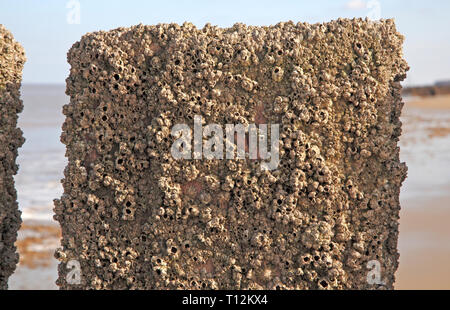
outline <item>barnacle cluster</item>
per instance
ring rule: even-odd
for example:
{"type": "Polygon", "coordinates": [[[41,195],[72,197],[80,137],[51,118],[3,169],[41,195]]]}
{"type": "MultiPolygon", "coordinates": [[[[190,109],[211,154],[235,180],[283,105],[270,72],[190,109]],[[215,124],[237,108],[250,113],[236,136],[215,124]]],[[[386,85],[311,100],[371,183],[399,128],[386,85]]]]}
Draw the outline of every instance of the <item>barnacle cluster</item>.
{"type": "Polygon", "coordinates": [[[190,23],[147,26],[141,25],[87,34],[69,50],[68,58],[71,68],[66,91],[71,100],[62,110],[66,116],[61,139],[67,147],[68,164],[63,181],[64,195],[55,204],[55,218],[62,226],[62,247],[54,254],[60,259],[58,284],[61,288],[112,289],[307,289],[392,288],[399,255],[397,250],[400,186],[406,175],[406,165],[399,161],[398,138],[401,132],[401,84],[408,67],[402,56],[403,36],[397,33],[393,20],[370,21],[359,19],[340,19],[321,24],[282,22],[272,26],[256,27],[238,23],[227,29],[206,24],[201,30],[190,23]],[[173,159],[170,149],[175,139],[171,134],[172,125],[183,123],[191,125],[195,115],[201,115],[206,124],[280,124],[280,166],[272,171],[261,169],[260,160],[244,159],[173,159]],[[81,284],[68,284],[67,262],[75,259],[81,263],[81,284]],[[367,261],[379,260],[382,283],[367,282],[367,261]]]}
{"type": "Polygon", "coordinates": [[[18,209],[16,193],[13,176],[17,173],[18,167],[15,162],[18,154],[17,149],[23,144],[24,140],[22,132],[17,126],[18,113],[22,112],[23,106],[20,96],[20,87],[22,75],[22,69],[25,62],[25,56],[24,51],[21,45],[15,41],[12,35],[4,26],[0,24],[0,289],[6,289],[9,276],[14,272],[19,257],[16,251],[15,243],[17,236],[17,232],[21,223],[21,213],[18,209]]]}

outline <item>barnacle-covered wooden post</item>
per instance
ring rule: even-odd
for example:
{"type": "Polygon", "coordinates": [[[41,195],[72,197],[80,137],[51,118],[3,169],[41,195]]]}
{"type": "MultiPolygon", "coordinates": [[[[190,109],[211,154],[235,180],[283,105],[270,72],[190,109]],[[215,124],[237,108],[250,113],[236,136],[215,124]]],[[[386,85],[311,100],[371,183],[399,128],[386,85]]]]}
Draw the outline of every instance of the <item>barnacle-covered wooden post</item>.
{"type": "MultiPolygon", "coordinates": [[[[58,285],[62,288],[125,289],[354,289],[392,288],[399,255],[397,250],[400,186],[406,175],[406,165],[399,161],[398,138],[401,132],[399,117],[401,109],[400,84],[408,67],[402,56],[402,38],[391,19],[375,22],[359,19],[340,19],[329,23],[313,24],[288,22],[266,27],[237,24],[230,28],[220,28],[207,24],[201,30],[189,23],[131,27],[87,34],[67,53],[71,71],[67,81],[67,93],[72,99],[64,108],[66,118],[61,139],[66,144],[69,163],[65,171],[64,194],[55,204],[55,217],[62,225],[62,248],[55,253],[60,260],[58,285]],[[214,157],[209,159],[194,145],[186,157],[176,157],[170,152],[178,137],[172,134],[176,125],[187,124],[197,138],[196,119],[200,130],[211,124],[226,132],[226,123],[261,126],[279,124],[279,163],[271,169],[262,169],[263,157],[239,159],[214,157]],[[79,277],[73,282],[77,267],[79,277]]],[[[209,137],[203,131],[205,146],[209,137]]]]}
{"type": "Polygon", "coordinates": [[[24,142],[21,130],[17,126],[18,113],[22,111],[23,106],[20,96],[20,87],[22,76],[22,71],[25,60],[24,51],[20,44],[15,41],[12,35],[4,26],[0,24],[0,289],[7,289],[7,284],[9,276],[14,272],[19,257],[16,251],[15,243],[17,236],[17,232],[21,223],[21,213],[18,209],[16,193],[13,176],[17,173],[18,167],[16,164],[17,150],[24,142]]]}

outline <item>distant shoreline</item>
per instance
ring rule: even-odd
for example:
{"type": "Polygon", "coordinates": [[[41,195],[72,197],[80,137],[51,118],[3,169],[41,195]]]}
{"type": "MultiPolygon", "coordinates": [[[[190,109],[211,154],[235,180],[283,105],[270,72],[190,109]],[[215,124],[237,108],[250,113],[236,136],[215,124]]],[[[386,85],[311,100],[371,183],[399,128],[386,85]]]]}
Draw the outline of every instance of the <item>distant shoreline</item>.
{"type": "Polygon", "coordinates": [[[447,84],[443,83],[441,84],[437,84],[428,86],[406,87],[403,88],[402,93],[404,96],[425,97],[430,97],[446,95],[450,95],[450,82],[447,84]]]}

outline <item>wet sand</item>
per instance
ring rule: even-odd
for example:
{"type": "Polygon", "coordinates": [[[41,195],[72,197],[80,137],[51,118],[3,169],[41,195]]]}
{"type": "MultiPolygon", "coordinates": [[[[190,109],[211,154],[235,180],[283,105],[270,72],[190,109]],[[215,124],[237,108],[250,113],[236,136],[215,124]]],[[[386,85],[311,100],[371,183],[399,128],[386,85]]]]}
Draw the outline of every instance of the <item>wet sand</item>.
{"type": "Polygon", "coordinates": [[[396,289],[450,289],[450,207],[450,195],[438,198],[419,200],[415,202],[411,201],[409,205],[404,206],[401,212],[400,237],[400,264],[396,276],[397,279],[396,284],[396,289]]]}
{"type": "Polygon", "coordinates": [[[54,250],[59,247],[61,235],[61,231],[57,223],[52,223],[37,221],[25,221],[21,227],[16,245],[20,254],[20,259],[16,271],[9,279],[9,289],[36,289],[40,290],[49,289],[58,289],[55,283],[57,276],[57,268],[58,262],[54,257],[54,250]]]}
{"type": "Polygon", "coordinates": [[[431,109],[446,110],[450,109],[450,95],[445,95],[441,96],[437,96],[420,98],[420,97],[415,98],[411,98],[411,100],[407,102],[405,108],[409,108],[413,107],[423,109],[431,109]]]}

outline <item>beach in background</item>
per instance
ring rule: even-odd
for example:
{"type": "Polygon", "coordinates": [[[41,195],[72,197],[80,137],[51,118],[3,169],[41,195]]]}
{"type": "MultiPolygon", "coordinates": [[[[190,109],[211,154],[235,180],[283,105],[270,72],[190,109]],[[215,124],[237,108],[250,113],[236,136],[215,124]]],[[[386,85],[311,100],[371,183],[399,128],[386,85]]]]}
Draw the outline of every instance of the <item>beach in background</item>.
{"type": "Polygon", "coordinates": [[[396,289],[450,289],[450,153],[450,95],[419,98],[405,98],[406,103],[402,112],[402,135],[400,139],[400,159],[408,164],[408,175],[401,189],[400,201],[401,205],[399,242],[400,262],[396,277],[396,289]]]}
{"type": "MultiPolygon", "coordinates": [[[[405,98],[406,103],[402,114],[403,132],[400,140],[401,160],[408,164],[408,177],[404,183],[400,194],[401,208],[399,247],[400,263],[396,276],[396,289],[450,289],[450,189],[450,95],[424,98],[405,98]]],[[[60,183],[66,163],[65,148],[59,139],[63,121],[62,106],[68,102],[64,85],[23,85],[22,90],[22,98],[24,102],[24,109],[19,118],[19,127],[23,130],[26,141],[24,145],[19,151],[18,163],[20,167],[15,179],[19,205],[22,212],[23,223],[19,233],[17,244],[20,255],[20,261],[15,273],[9,279],[9,289],[57,289],[55,283],[57,276],[57,261],[53,256],[54,250],[59,246],[60,230],[58,224],[53,219],[53,199],[60,197],[63,191],[60,183]]]]}
{"type": "Polygon", "coordinates": [[[24,85],[21,90],[21,94],[24,105],[24,110],[19,116],[18,126],[22,129],[26,140],[24,145],[20,148],[17,160],[19,171],[15,178],[19,207],[22,212],[23,223],[18,233],[18,239],[16,243],[20,256],[20,260],[15,272],[10,278],[8,283],[10,289],[56,289],[57,267],[58,262],[53,256],[55,249],[59,247],[60,231],[59,224],[53,220],[53,199],[58,198],[62,195],[63,191],[60,181],[63,177],[63,172],[67,162],[65,156],[65,147],[60,141],[61,128],[64,118],[62,111],[62,106],[70,101],[65,94],[65,85],[24,85]]]}

